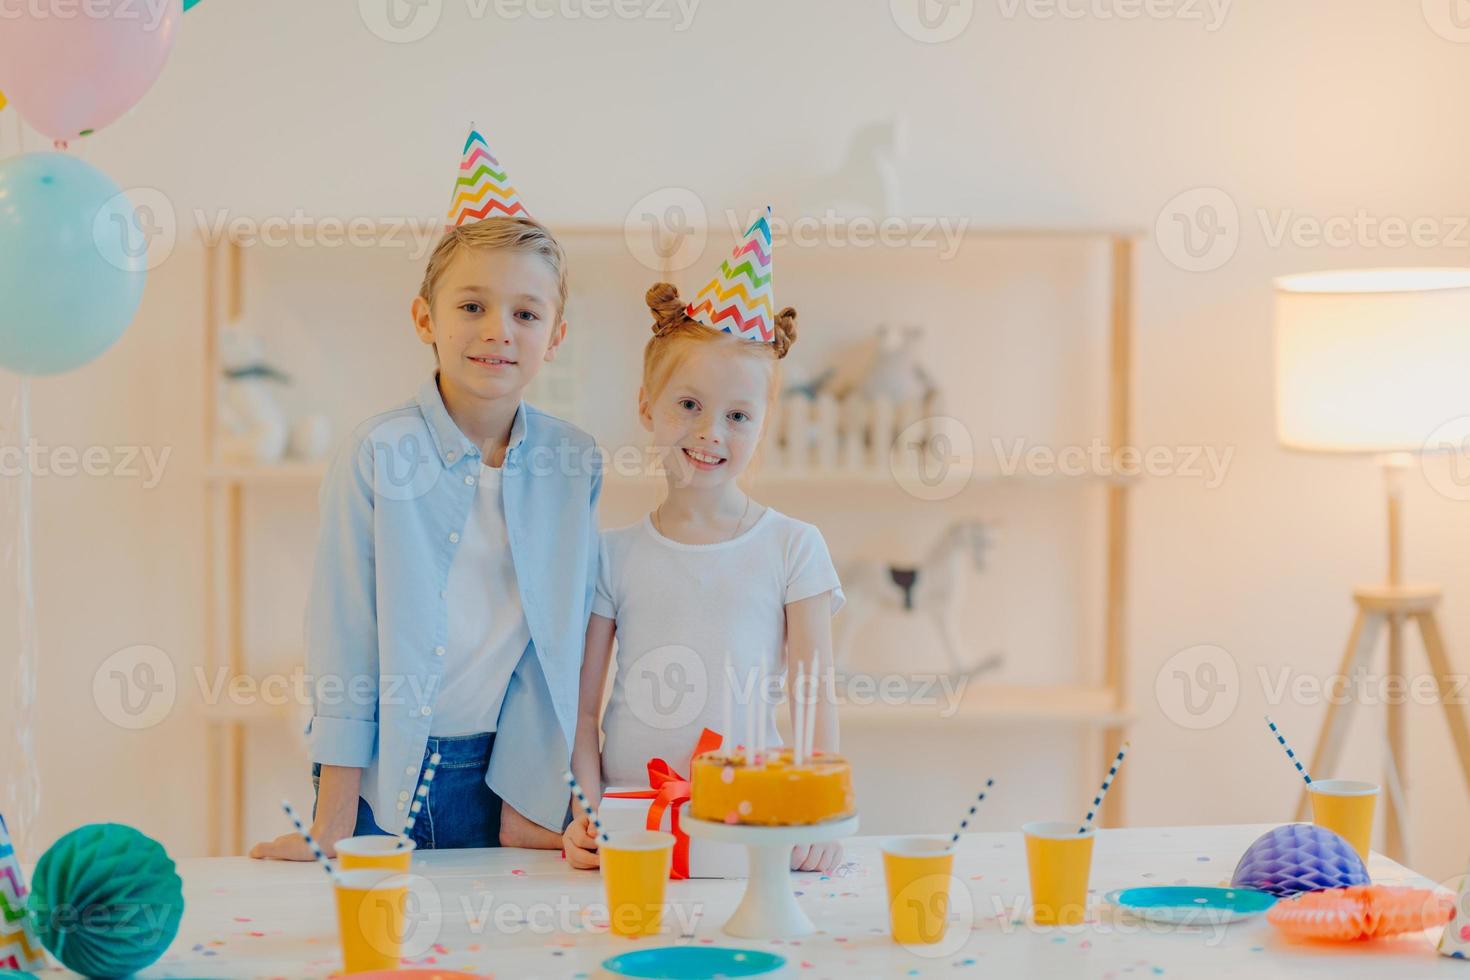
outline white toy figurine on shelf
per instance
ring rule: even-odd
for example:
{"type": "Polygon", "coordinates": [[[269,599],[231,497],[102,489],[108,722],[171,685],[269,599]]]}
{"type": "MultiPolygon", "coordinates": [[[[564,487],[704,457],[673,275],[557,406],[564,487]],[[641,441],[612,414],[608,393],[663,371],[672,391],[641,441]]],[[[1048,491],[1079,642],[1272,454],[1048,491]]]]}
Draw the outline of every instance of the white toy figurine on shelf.
{"type": "Polygon", "coordinates": [[[308,413],[292,421],[279,396],[292,380],[266,360],[264,337],[246,323],[239,321],[219,331],[221,382],[219,397],[219,461],[234,464],[266,464],[278,462],[288,455],[295,460],[312,461],[323,458],[331,448],[332,424],[324,413],[308,413]]]}
{"type": "Polygon", "coordinates": [[[219,451],[221,461],[231,463],[271,463],[282,458],[287,448],[290,432],[286,412],[278,397],[278,386],[290,382],[288,377],[265,361],[263,337],[247,326],[236,324],[221,329],[219,336],[220,364],[222,375],[219,411],[220,436],[219,451]]]}
{"type": "Polygon", "coordinates": [[[940,642],[950,671],[953,676],[977,675],[999,667],[1004,657],[996,652],[977,660],[965,656],[966,644],[960,635],[957,619],[967,604],[967,569],[983,570],[994,532],[980,521],[961,521],[949,526],[917,566],[899,566],[876,560],[856,562],[839,571],[848,600],[847,612],[834,622],[834,645],[840,657],[852,659],[854,639],[861,635],[866,620],[879,611],[901,612],[928,618],[940,642]]]}

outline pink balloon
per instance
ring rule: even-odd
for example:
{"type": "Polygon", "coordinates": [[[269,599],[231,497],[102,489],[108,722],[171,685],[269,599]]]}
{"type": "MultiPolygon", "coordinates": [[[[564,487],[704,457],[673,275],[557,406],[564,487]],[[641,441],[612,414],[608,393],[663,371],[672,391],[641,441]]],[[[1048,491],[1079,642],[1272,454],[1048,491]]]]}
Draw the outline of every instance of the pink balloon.
{"type": "Polygon", "coordinates": [[[30,0],[12,5],[0,24],[0,89],[30,125],[53,139],[70,139],[108,125],[137,103],[158,78],[171,52],[182,15],[182,0],[30,0]]]}

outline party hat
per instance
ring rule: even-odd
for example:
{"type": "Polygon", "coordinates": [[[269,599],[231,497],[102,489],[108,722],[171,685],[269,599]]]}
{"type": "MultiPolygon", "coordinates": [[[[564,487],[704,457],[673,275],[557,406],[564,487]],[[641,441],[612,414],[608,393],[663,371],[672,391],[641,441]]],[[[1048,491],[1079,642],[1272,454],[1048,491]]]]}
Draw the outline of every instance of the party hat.
{"type": "Polygon", "coordinates": [[[457,227],[484,219],[496,214],[529,216],[505,170],[490,151],[487,141],[479,131],[472,127],[463,149],[461,162],[448,217],[450,227],[457,227]]]}
{"type": "Polygon", "coordinates": [[[722,262],[719,273],[698,292],[686,311],[690,317],[709,327],[734,334],[744,339],[771,342],[775,341],[770,218],[772,209],[767,205],[764,213],[751,225],[728,259],[722,262]]]}
{"type": "Polygon", "coordinates": [[[3,818],[0,815],[0,969],[23,971],[45,969],[48,964],[41,945],[32,927],[26,908],[27,889],[25,879],[3,818]]]}
{"type": "Polygon", "coordinates": [[[1470,873],[1463,878],[1450,920],[1445,926],[1437,948],[1442,955],[1459,959],[1470,958],[1470,873]]]}

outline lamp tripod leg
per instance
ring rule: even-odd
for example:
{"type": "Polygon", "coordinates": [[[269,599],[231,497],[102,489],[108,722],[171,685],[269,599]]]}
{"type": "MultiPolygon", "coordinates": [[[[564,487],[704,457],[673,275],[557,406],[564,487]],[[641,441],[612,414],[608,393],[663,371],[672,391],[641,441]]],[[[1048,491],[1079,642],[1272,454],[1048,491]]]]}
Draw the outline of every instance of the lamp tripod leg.
{"type": "Polygon", "coordinates": [[[1446,718],[1461,766],[1467,787],[1470,788],[1470,729],[1464,708],[1466,693],[1462,679],[1458,690],[1454,673],[1434,612],[1421,612],[1413,616],[1419,626],[1428,658],[1435,677],[1439,700],[1446,714],[1446,718]]]}
{"type": "Polygon", "coordinates": [[[1408,793],[1408,780],[1405,768],[1406,742],[1405,710],[1402,698],[1407,696],[1407,681],[1404,666],[1403,639],[1403,617],[1396,613],[1388,613],[1388,663],[1385,690],[1388,757],[1386,764],[1386,784],[1390,789],[1385,798],[1385,851],[1389,857],[1403,864],[1407,859],[1406,827],[1409,817],[1404,803],[1408,793]]]}
{"type": "MultiPolygon", "coordinates": [[[[1349,697],[1328,699],[1327,713],[1314,750],[1309,772],[1321,778],[1336,767],[1354,700],[1349,697]]],[[[1359,607],[1338,672],[1343,677],[1350,677],[1355,667],[1369,658],[1376,642],[1378,631],[1382,624],[1382,615],[1359,607]]],[[[1295,820],[1303,821],[1309,818],[1309,797],[1304,787],[1300,795],[1295,820]]]]}

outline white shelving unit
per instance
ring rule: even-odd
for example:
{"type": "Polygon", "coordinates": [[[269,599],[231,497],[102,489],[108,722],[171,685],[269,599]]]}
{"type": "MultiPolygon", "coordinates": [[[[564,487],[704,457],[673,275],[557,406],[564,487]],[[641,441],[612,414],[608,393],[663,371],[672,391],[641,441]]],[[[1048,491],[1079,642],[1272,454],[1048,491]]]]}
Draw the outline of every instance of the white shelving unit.
{"type": "MultiPolygon", "coordinates": [[[[844,706],[840,714],[843,727],[902,730],[931,725],[971,726],[1019,722],[1052,722],[1078,725],[1101,734],[1100,764],[1114,756],[1132,716],[1126,695],[1127,657],[1126,636],[1128,493],[1135,480],[1123,478],[1003,476],[978,472],[956,500],[959,507],[1003,486],[1066,487],[1069,483],[1101,488],[1105,499],[1102,633],[1095,644],[1098,682],[1027,685],[970,683],[953,714],[942,718],[937,707],[920,705],[844,706]]],[[[247,249],[237,242],[205,243],[205,467],[202,491],[206,496],[205,665],[210,672],[224,666],[232,676],[244,673],[244,496],[264,489],[299,494],[303,506],[313,506],[325,463],[284,462],[259,466],[221,464],[216,453],[216,398],[219,373],[217,336],[222,325],[239,317],[243,307],[243,267],[247,249]]],[[[1107,411],[1106,438],[1113,455],[1131,444],[1132,291],[1134,230],[1092,228],[971,228],[965,240],[1069,239],[1099,242],[1108,252],[1107,356],[1099,370],[1105,374],[1107,411]]],[[[286,711],[261,705],[211,708],[207,735],[209,758],[207,793],[210,855],[244,853],[246,732],[255,724],[281,724],[286,711]]],[[[829,492],[838,487],[860,493],[863,506],[897,511],[914,500],[903,493],[897,475],[883,470],[782,470],[767,467],[753,474],[753,489],[829,492]]],[[[627,477],[610,472],[605,483],[605,500],[627,493],[654,497],[663,479],[650,473],[627,477]]],[[[619,226],[556,229],[563,241],[616,241],[626,233],[619,226]]],[[[1114,787],[1104,821],[1116,824],[1123,820],[1126,777],[1114,787]]],[[[674,255],[673,243],[664,242],[660,254],[674,255]]]]}

